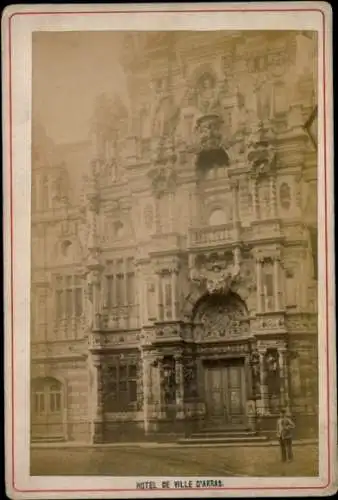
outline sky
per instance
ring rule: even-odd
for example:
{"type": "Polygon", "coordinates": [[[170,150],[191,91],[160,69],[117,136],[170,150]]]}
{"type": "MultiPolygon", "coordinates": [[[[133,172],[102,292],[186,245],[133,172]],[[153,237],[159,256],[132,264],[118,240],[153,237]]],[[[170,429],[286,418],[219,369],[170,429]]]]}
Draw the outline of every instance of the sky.
{"type": "MultiPolygon", "coordinates": [[[[96,98],[103,92],[113,96],[118,94],[127,107],[129,99],[123,65],[124,56],[122,44],[122,33],[110,31],[86,32],[38,32],[33,34],[33,69],[32,73],[33,89],[33,116],[40,121],[49,137],[57,144],[81,142],[89,138],[90,119],[92,114],[96,98]]],[[[307,58],[299,56],[297,65],[305,65],[307,58]]],[[[307,45],[310,41],[301,36],[301,45],[307,45]]],[[[304,47],[300,46],[300,53],[306,53],[304,47]]],[[[298,66],[298,75],[303,69],[298,66]]],[[[139,36],[136,43],[141,44],[139,36]]]]}
{"type": "Polygon", "coordinates": [[[57,144],[78,142],[88,139],[90,118],[92,113],[96,97],[103,92],[113,95],[125,91],[122,68],[117,64],[121,57],[121,37],[118,33],[106,32],[76,32],[46,33],[35,33],[33,37],[33,67],[32,74],[33,116],[41,122],[50,138],[57,144]]]}

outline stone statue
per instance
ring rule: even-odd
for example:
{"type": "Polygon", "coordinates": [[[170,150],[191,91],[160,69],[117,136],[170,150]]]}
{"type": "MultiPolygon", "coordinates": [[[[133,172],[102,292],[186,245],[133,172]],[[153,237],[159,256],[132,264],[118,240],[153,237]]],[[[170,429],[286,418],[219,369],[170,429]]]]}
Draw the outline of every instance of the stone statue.
{"type": "Polygon", "coordinates": [[[215,86],[215,82],[211,75],[207,74],[202,76],[199,83],[198,88],[198,96],[197,101],[198,107],[201,112],[205,114],[213,111],[217,106],[218,102],[218,98],[215,86]]]}

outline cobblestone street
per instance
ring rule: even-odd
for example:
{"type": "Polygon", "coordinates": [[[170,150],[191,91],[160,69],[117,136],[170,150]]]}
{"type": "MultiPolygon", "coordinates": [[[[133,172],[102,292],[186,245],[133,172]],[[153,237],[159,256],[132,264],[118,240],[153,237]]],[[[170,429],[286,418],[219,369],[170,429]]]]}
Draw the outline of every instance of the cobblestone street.
{"type": "Polygon", "coordinates": [[[318,446],[297,444],[294,448],[294,461],[290,463],[281,463],[278,446],[254,447],[217,447],[189,448],[175,447],[157,448],[135,447],[87,448],[32,448],[31,453],[31,475],[101,475],[124,476],[130,475],[145,476],[282,476],[316,476],[318,472],[318,446]]]}

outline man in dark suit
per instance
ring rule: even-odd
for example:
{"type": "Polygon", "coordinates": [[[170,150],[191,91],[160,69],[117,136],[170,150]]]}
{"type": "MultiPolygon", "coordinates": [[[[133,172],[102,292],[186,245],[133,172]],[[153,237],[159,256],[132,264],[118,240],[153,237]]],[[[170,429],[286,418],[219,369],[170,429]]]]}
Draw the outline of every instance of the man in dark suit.
{"type": "Polygon", "coordinates": [[[281,451],[281,457],[283,462],[288,461],[292,461],[293,457],[292,442],[292,431],[295,427],[294,422],[286,414],[285,410],[282,410],[280,417],[277,422],[277,436],[279,440],[281,451]]]}

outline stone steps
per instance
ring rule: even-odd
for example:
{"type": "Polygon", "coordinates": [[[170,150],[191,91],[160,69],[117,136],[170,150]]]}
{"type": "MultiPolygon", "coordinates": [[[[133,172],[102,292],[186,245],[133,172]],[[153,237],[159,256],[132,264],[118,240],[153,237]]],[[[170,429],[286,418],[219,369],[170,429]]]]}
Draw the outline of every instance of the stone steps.
{"type": "Polygon", "coordinates": [[[193,434],[190,437],[178,439],[178,443],[183,445],[212,444],[230,444],[237,443],[241,444],[252,443],[262,443],[268,441],[267,436],[258,435],[256,432],[248,430],[230,429],[225,430],[225,429],[204,429],[193,434]]]}

